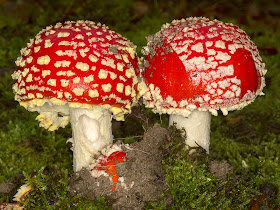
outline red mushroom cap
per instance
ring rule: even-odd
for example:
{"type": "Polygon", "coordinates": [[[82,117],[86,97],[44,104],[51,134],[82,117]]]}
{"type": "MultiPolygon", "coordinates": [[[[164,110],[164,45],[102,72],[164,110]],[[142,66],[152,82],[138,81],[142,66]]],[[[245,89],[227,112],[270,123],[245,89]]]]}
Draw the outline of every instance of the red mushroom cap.
{"type": "Polygon", "coordinates": [[[15,95],[15,99],[32,112],[35,106],[41,106],[45,103],[60,104],[69,103],[69,106],[83,105],[88,108],[92,105],[101,105],[109,109],[115,114],[122,115],[130,111],[130,107],[136,100],[137,74],[138,76],[136,48],[132,43],[117,33],[111,30],[107,26],[88,21],[68,21],[63,24],[58,22],[55,26],[50,26],[40,32],[36,35],[35,39],[31,39],[26,48],[21,50],[21,55],[16,62],[18,69],[12,76],[17,81],[13,87],[15,95]]]}
{"type": "Polygon", "coordinates": [[[179,113],[187,117],[193,109],[205,110],[209,110],[212,114],[217,115],[217,110],[221,109],[225,115],[231,110],[240,109],[250,103],[259,95],[263,94],[262,90],[265,84],[264,79],[264,75],[266,72],[257,48],[243,30],[236,26],[216,20],[211,21],[204,17],[174,20],[171,24],[165,24],[159,32],[152,36],[148,37],[148,45],[143,49],[143,53],[146,55],[143,62],[143,74],[144,80],[139,88],[142,95],[145,91],[144,98],[144,103],[158,113],[163,113],[174,114],[179,113]]]}

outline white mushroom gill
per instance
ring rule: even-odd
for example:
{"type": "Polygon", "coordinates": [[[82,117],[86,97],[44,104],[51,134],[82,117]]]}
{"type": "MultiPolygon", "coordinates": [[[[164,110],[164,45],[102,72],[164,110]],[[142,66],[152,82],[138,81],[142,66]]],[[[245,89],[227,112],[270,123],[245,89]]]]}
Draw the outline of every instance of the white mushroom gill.
{"type": "Polygon", "coordinates": [[[185,143],[190,147],[197,147],[199,146],[206,150],[207,153],[209,153],[210,137],[210,131],[211,115],[209,111],[203,111],[195,110],[187,117],[185,117],[181,115],[175,115],[171,114],[169,118],[169,126],[173,125],[173,123],[176,123],[176,127],[180,129],[184,129],[186,132],[186,138],[185,143]]]}

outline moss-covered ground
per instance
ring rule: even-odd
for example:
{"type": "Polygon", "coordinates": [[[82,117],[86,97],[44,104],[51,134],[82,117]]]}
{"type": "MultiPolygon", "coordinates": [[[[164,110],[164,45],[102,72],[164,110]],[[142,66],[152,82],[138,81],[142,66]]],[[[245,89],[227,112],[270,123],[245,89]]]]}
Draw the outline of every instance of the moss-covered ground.
{"type": "MultiPolygon", "coordinates": [[[[280,187],[280,47],[280,9],[279,2],[261,0],[251,1],[205,1],[184,0],[176,1],[144,0],[140,1],[124,0],[120,1],[64,0],[48,0],[44,1],[30,0],[21,1],[1,0],[0,5],[0,183],[14,183],[17,187],[27,182],[31,183],[34,189],[28,198],[23,204],[28,208],[47,209],[105,209],[111,207],[104,198],[99,198],[95,201],[89,201],[77,196],[69,199],[67,182],[72,171],[72,158],[70,147],[65,141],[72,136],[70,126],[53,132],[49,132],[39,126],[35,118],[38,113],[30,113],[20,106],[13,98],[11,72],[15,70],[14,62],[19,55],[20,49],[44,27],[68,20],[86,19],[104,23],[136,44],[138,55],[141,56],[141,48],[146,45],[145,37],[160,30],[161,25],[174,19],[186,18],[190,16],[204,16],[234,23],[244,29],[258,47],[267,69],[265,95],[258,98],[251,104],[240,111],[231,112],[227,117],[221,115],[212,118],[210,154],[187,158],[185,152],[180,150],[182,141],[178,131],[173,130],[172,143],[167,149],[174,152],[164,160],[163,165],[171,191],[162,196],[172,195],[173,201],[168,207],[160,201],[146,206],[151,209],[256,209],[265,206],[272,209],[280,206],[280,197],[277,191],[280,187]],[[230,169],[225,179],[216,178],[210,170],[209,165],[213,160],[221,162],[225,161],[230,165],[230,169]],[[270,186],[274,186],[270,190],[264,191],[270,186]]],[[[129,116],[126,122],[121,124],[115,131],[115,137],[142,136],[144,131],[138,126],[131,126],[133,116],[129,116]]],[[[135,113],[143,119],[149,117],[142,122],[144,128],[156,122],[160,122],[163,127],[167,127],[167,117],[155,115],[142,107],[135,113]]],[[[0,202],[11,202],[16,191],[16,187],[7,193],[0,193],[0,202]]],[[[131,138],[125,140],[130,143],[131,138]]]]}

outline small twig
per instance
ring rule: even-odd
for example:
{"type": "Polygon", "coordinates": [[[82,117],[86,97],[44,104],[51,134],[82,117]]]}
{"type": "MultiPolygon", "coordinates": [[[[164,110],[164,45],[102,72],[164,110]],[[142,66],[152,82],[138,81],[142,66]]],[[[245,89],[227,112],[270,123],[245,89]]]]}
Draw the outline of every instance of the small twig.
{"type": "Polygon", "coordinates": [[[138,151],[148,154],[152,154],[151,153],[141,150],[132,148],[128,148],[126,149],[138,151]]]}
{"type": "Polygon", "coordinates": [[[140,138],[144,136],[142,135],[138,135],[140,136],[135,136],[122,138],[113,139],[116,140],[124,140],[130,138],[140,138]]]}

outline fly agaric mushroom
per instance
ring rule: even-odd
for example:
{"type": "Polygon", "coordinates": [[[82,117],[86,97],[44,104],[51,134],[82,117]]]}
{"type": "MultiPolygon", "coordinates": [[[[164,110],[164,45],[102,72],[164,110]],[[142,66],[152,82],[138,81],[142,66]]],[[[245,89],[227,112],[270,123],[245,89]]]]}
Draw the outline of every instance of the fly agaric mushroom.
{"type": "Polygon", "coordinates": [[[145,55],[143,62],[143,80],[139,86],[140,95],[143,95],[144,102],[146,107],[153,108],[154,112],[159,114],[166,113],[170,115],[169,126],[175,122],[179,128],[184,128],[186,132],[186,145],[193,147],[202,146],[209,154],[210,134],[210,128],[211,114],[217,117],[217,110],[221,110],[224,115],[228,115],[228,111],[241,109],[251,103],[259,95],[263,95],[262,89],[265,85],[264,76],[266,72],[257,48],[244,31],[230,23],[226,23],[216,20],[211,21],[203,17],[192,17],[187,19],[175,20],[170,24],[165,24],[159,32],[154,35],[147,38],[148,42],[147,47],[142,48],[145,55]]]}
{"type": "Polygon", "coordinates": [[[112,136],[111,123],[112,115],[117,120],[123,120],[125,114],[130,112],[132,106],[136,101],[136,90],[138,70],[137,65],[138,61],[134,45],[129,41],[117,33],[111,30],[107,26],[88,21],[68,21],[63,24],[58,22],[55,26],[50,26],[40,32],[36,35],[35,39],[31,39],[26,48],[21,50],[21,55],[16,62],[18,69],[14,72],[12,76],[16,81],[13,87],[15,98],[21,105],[30,111],[36,111],[40,113],[36,119],[40,121],[40,126],[52,131],[66,126],[70,120],[74,137],[69,141],[73,143],[73,161],[74,171],[78,171],[83,167],[89,165],[93,155],[106,146],[112,143],[112,136]]]}

